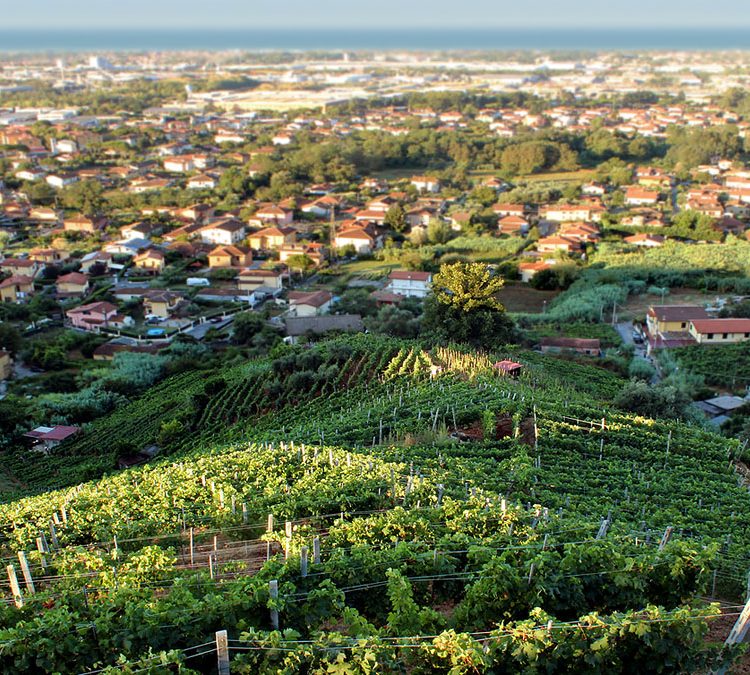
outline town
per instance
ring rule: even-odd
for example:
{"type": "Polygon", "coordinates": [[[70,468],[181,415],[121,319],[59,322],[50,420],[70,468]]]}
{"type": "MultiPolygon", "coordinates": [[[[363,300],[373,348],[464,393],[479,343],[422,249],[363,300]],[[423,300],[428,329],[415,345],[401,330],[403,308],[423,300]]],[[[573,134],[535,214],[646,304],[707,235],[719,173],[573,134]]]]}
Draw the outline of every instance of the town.
{"type": "MultiPolygon", "coordinates": [[[[552,618],[660,606],[653,619],[699,597],[744,602],[750,539],[724,527],[750,514],[750,102],[750,60],[745,53],[341,52],[205,52],[0,54],[0,551],[22,566],[26,589],[9,570],[10,604],[33,606],[33,577],[51,593],[86,569],[85,612],[94,613],[111,586],[151,593],[151,575],[178,585],[177,568],[216,584],[248,583],[262,621],[227,625],[258,651],[279,633],[279,610],[293,642],[327,621],[353,636],[492,630],[504,621],[554,626],[552,618]],[[610,585],[555,597],[546,564],[582,578],[599,564],[615,575],[626,561],[649,579],[610,598],[610,585]],[[335,556],[350,550],[384,574],[337,576],[335,556]],[[497,587],[514,574],[512,594],[537,593],[510,609],[482,585],[485,572],[497,587]],[[672,593],[653,571],[665,563],[695,567],[672,593]],[[465,588],[422,588],[420,579],[451,573],[465,588]],[[355,600],[364,579],[393,612],[355,600]],[[321,604],[293,610],[291,579],[321,604]],[[308,561],[333,579],[314,587],[307,576],[308,561]],[[382,518],[367,535],[353,529],[369,518],[382,518]],[[554,518],[577,534],[558,541],[554,518]],[[503,557],[521,537],[517,562],[503,557]]],[[[189,645],[203,644],[235,610],[226,593],[224,612],[192,634],[55,657],[43,672],[76,672],[178,645],[163,663],[182,664],[189,645]]],[[[700,659],[675,632],[668,639],[689,673],[700,659]]],[[[448,672],[437,656],[419,672],[448,672]]],[[[278,672],[242,657],[248,672],[278,672]]],[[[701,605],[701,621],[717,618],[701,605]]]]}

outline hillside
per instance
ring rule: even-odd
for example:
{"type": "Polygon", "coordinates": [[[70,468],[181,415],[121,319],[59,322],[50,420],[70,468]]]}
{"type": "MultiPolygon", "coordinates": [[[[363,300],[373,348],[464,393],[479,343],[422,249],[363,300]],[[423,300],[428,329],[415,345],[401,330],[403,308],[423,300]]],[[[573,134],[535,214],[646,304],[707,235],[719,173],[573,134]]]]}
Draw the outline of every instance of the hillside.
{"type": "MultiPolygon", "coordinates": [[[[210,375],[197,371],[173,376],[128,406],[91,424],[84,434],[37,464],[25,487],[30,491],[57,490],[0,504],[0,550],[24,584],[17,551],[25,551],[37,593],[23,592],[23,608],[15,607],[7,581],[2,587],[7,601],[0,609],[0,666],[5,673],[90,671],[116,665],[113,672],[186,672],[211,672],[216,663],[214,632],[228,630],[232,672],[623,672],[700,672],[732,656],[703,640],[708,620],[719,612],[705,597],[743,598],[750,537],[742,525],[750,515],[750,503],[730,461],[739,444],[682,423],[639,418],[614,409],[609,402],[625,383],[610,372],[516,349],[488,357],[370,335],[330,341],[210,375]],[[170,455],[145,466],[116,473],[116,456],[156,442],[170,455]],[[498,375],[491,363],[510,356],[525,367],[518,380],[498,375]]],[[[17,454],[10,466],[29,460],[17,454]]]]}

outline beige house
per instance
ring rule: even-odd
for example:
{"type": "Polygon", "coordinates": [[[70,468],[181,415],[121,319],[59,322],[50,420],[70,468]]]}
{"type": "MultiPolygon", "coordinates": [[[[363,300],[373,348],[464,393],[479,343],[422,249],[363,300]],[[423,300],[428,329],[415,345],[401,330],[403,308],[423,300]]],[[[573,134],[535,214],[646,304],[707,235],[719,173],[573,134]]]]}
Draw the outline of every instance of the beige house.
{"type": "Polygon", "coordinates": [[[84,215],[80,214],[79,215],[63,220],[63,230],[70,232],[80,232],[90,234],[94,233],[99,230],[104,228],[106,224],[106,219],[102,218],[90,218],[84,215]]]}
{"type": "Polygon", "coordinates": [[[248,236],[247,240],[251,248],[259,251],[264,250],[274,250],[286,246],[295,244],[297,239],[297,234],[295,228],[282,226],[280,227],[268,227],[252,233],[248,236]]]}
{"type": "Polygon", "coordinates": [[[212,250],[208,255],[209,267],[213,269],[218,268],[247,267],[252,261],[252,252],[247,247],[230,245],[228,246],[219,246],[212,250]]]}
{"type": "Polygon", "coordinates": [[[251,292],[261,287],[276,289],[281,289],[283,286],[283,280],[284,276],[281,271],[258,269],[256,270],[244,270],[237,276],[237,285],[239,290],[245,292],[251,292]]]}
{"type": "Polygon", "coordinates": [[[333,296],[327,291],[306,292],[298,291],[293,291],[289,293],[289,300],[290,312],[293,316],[302,317],[318,316],[327,313],[330,308],[333,296]]]}
{"type": "Polygon", "coordinates": [[[179,294],[168,291],[154,291],[143,296],[144,311],[147,316],[152,316],[166,319],[173,315],[183,301],[183,296],[179,294]]]}
{"type": "Polygon", "coordinates": [[[725,318],[721,319],[694,319],[689,322],[688,331],[698,344],[724,344],[741,342],[750,339],[750,319],[740,318],[725,318]]]}
{"type": "Polygon", "coordinates": [[[0,282],[0,301],[12,303],[23,303],[30,299],[34,292],[33,281],[31,277],[24,275],[14,275],[0,282]]]}
{"type": "Polygon", "coordinates": [[[165,258],[162,253],[153,249],[149,249],[134,257],[133,262],[135,267],[145,272],[152,274],[159,274],[165,269],[165,258]]]}
{"type": "Polygon", "coordinates": [[[653,337],[665,333],[688,333],[690,321],[710,319],[704,308],[693,305],[661,305],[661,306],[650,306],[646,316],[648,333],[653,337]]]}
{"type": "Polygon", "coordinates": [[[72,272],[57,278],[56,283],[56,287],[58,296],[67,297],[84,296],[89,290],[89,283],[88,276],[79,272],[72,272]]]}

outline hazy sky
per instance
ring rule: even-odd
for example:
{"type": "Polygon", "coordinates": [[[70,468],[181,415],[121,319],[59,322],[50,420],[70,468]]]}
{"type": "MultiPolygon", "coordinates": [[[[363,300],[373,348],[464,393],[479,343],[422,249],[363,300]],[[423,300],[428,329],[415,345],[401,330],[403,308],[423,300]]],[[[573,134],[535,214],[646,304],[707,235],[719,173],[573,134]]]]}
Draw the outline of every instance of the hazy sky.
{"type": "Polygon", "coordinates": [[[736,28],[750,25],[750,8],[747,0],[630,0],[615,2],[604,0],[101,0],[4,0],[0,29],[21,28],[55,29],[60,28],[124,27],[181,28],[334,28],[497,27],[535,26],[558,27],[690,27],[695,28],[724,26],[736,28]]]}

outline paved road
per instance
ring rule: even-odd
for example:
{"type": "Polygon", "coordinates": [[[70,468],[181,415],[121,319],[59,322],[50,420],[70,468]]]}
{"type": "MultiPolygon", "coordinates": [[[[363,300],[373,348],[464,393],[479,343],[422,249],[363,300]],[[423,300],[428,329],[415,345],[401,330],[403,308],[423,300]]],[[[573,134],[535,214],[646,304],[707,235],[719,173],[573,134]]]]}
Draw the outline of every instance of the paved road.
{"type": "Polygon", "coordinates": [[[647,355],[645,344],[635,344],[633,337],[633,325],[629,322],[619,322],[614,325],[625,345],[634,345],[634,358],[644,360],[654,368],[655,374],[651,381],[652,384],[657,384],[661,379],[661,374],[658,364],[655,359],[647,355]]]}
{"type": "Polygon", "coordinates": [[[219,330],[224,328],[231,324],[233,320],[234,316],[230,316],[220,321],[215,323],[208,321],[184,332],[184,334],[190,335],[198,340],[202,340],[211,328],[215,328],[219,330]]]}

